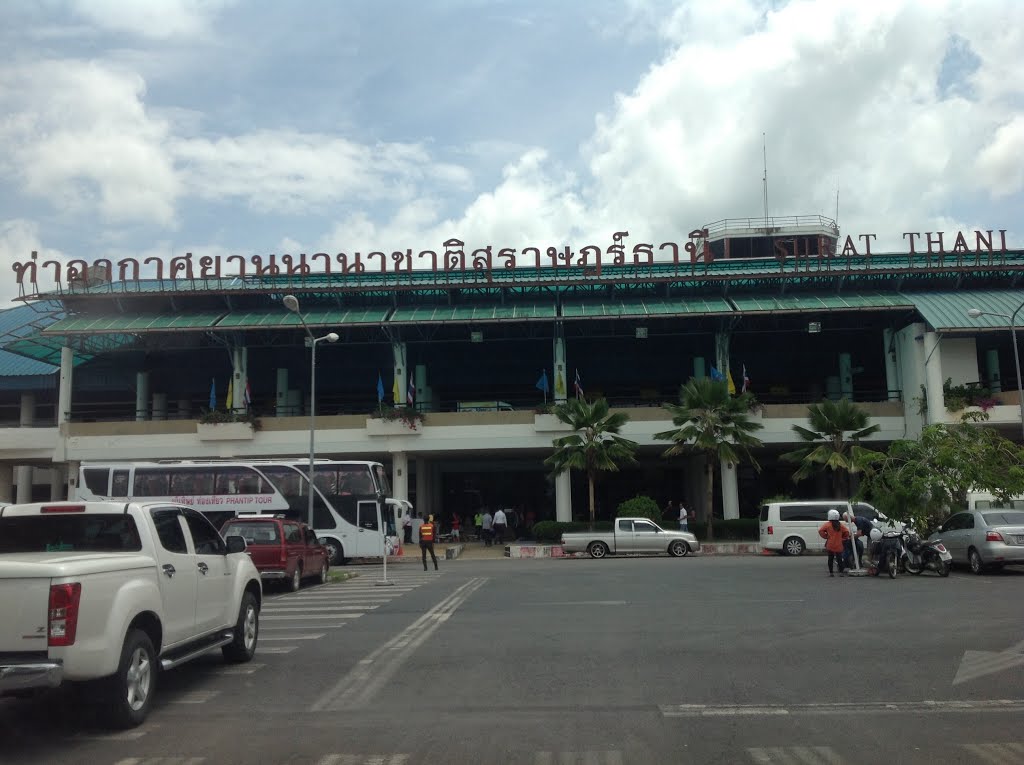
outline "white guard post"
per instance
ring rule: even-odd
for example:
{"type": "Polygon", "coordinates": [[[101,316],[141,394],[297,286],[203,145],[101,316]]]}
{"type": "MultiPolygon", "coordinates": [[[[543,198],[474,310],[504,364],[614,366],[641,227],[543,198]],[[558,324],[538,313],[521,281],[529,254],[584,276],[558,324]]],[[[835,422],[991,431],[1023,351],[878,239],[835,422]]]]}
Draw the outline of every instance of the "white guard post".
{"type": "Polygon", "coordinates": [[[393,546],[390,535],[385,534],[384,539],[384,549],[382,558],[383,564],[383,579],[374,583],[377,586],[392,586],[395,584],[387,579],[387,561],[388,557],[393,551],[393,546]]]}
{"type": "MultiPolygon", "coordinates": [[[[866,569],[862,568],[857,551],[856,542],[857,527],[853,521],[847,522],[851,528],[851,538],[854,566],[851,570],[847,572],[847,576],[865,576],[867,573],[866,569]]],[[[870,537],[867,537],[868,542],[865,543],[865,548],[870,542],[870,537]]]]}

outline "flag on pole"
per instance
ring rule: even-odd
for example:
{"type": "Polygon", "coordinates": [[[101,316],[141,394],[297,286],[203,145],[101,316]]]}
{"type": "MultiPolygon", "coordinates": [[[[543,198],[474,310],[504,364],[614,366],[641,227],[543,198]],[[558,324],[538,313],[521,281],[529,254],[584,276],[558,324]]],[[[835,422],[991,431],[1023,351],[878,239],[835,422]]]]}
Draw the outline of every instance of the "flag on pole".
{"type": "Polygon", "coordinates": [[[411,407],[415,405],[415,388],[412,375],[409,375],[408,381],[407,392],[407,405],[411,407]]]}
{"type": "Polygon", "coordinates": [[[402,400],[401,389],[397,375],[394,377],[392,394],[393,398],[393,403],[396,407],[400,405],[402,400]]]}
{"type": "Polygon", "coordinates": [[[712,366],[710,372],[711,379],[714,381],[721,382],[725,381],[724,375],[714,366],[712,366]]]}
{"type": "Polygon", "coordinates": [[[546,372],[546,369],[544,369],[541,376],[535,385],[536,388],[540,390],[546,395],[550,391],[548,379],[546,372]]]}
{"type": "Polygon", "coordinates": [[[741,392],[746,393],[750,387],[751,383],[749,376],[748,378],[746,367],[744,363],[742,367],[742,383],[741,392]]]}
{"type": "Polygon", "coordinates": [[[251,394],[251,390],[248,379],[246,381],[243,397],[243,402],[246,409],[250,408],[252,403],[251,394]]]}
{"type": "Polygon", "coordinates": [[[230,378],[229,383],[227,387],[227,392],[225,402],[225,406],[227,411],[231,411],[233,407],[233,382],[230,378]]]}
{"type": "Polygon", "coordinates": [[[380,372],[378,374],[377,389],[377,393],[378,401],[380,404],[383,400],[385,395],[385,390],[384,386],[380,372]]]}
{"type": "Polygon", "coordinates": [[[583,388],[580,376],[577,368],[575,371],[575,378],[573,386],[577,398],[582,398],[584,394],[583,388]]]}
{"type": "Polygon", "coordinates": [[[731,369],[727,371],[728,394],[735,395],[736,393],[736,387],[733,379],[731,373],[731,369]]]}
{"type": "Polygon", "coordinates": [[[566,391],[564,376],[560,368],[555,371],[555,392],[557,396],[564,396],[566,391]]]}
{"type": "Polygon", "coordinates": [[[215,411],[217,403],[216,390],[215,378],[211,378],[211,385],[209,397],[209,407],[210,411],[215,411]]]}

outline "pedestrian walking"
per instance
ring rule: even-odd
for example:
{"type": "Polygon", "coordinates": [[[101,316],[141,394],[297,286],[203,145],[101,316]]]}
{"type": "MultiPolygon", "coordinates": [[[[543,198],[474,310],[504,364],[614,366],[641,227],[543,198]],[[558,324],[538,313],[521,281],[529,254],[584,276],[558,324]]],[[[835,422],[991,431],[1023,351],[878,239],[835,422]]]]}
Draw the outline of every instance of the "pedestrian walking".
{"type": "Polygon", "coordinates": [[[682,503],[680,503],[678,516],[680,531],[689,531],[689,513],[682,503]]]}
{"type": "Polygon", "coordinates": [[[488,509],[485,511],[482,517],[481,527],[482,531],[481,532],[485,546],[492,546],[492,517],[488,509]]]}
{"type": "Polygon", "coordinates": [[[429,515],[427,520],[420,526],[419,533],[419,541],[421,549],[422,560],[424,571],[428,570],[426,557],[428,550],[432,559],[435,570],[438,570],[438,564],[434,549],[434,543],[436,535],[433,515],[429,515]]]}
{"type": "Polygon", "coordinates": [[[503,509],[498,509],[493,516],[492,524],[493,532],[498,544],[503,544],[505,532],[507,527],[507,516],[503,509]]]}
{"type": "Polygon", "coordinates": [[[477,512],[474,516],[474,526],[475,532],[477,539],[482,539],[482,534],[483,512],[477,512]]]}
{"type": "Polygon", "coordinates": [[[827,521],[818,530],[819,536],[825,540],[825,548],[828,554],[828,562],[829,576],[834,578],[834,562],[838,561],[840,576],[846,576],[845,553],[844,542],[850,538],[850,531],[841,523],[839,511],[831,508],[827,515],[827,521]]]}
{"type": "Polygon", "coordinates": [[[460,536],[461,518],[457,513],[453,514],[451,523],[452,537],[453,542],[460,542],[460,536]]]}
{"type": "Polygon", "coordinates": [[[412,544],[412,533],[413,527],[411,514],[409,509],[406,508],[401,519],[403,531],[403,540],[405,544],[412,544]]]}

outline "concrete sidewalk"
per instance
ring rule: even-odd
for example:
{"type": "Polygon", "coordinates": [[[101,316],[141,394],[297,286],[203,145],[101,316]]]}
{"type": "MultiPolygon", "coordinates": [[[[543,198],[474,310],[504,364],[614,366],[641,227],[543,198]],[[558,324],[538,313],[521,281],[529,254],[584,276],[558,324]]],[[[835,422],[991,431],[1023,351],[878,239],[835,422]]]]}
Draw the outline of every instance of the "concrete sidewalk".
{"type": "MultiPolygon", "coordinates": [[[[551,543],[544,543],[521,540],[503,545],[495,544],[489,547],[478,541],[474,541],[460,544],[442,543],[435,544],[435,553],[439,560],[492,560],[552,557],[547,555],[517,555],[513,549],[508,555],[506,548],[524,547],[529,548],[552,547],[551,543]]],[[[754,541],[702,543],[701,556],[743,555],[757,555],[763,552],[759,543],[754,541]]],[[[418,544],[404,546],[403,555],[389,558],[389,564],[421,563],[421,554],[418,544]]],[[[575,557],[571,555],[563,557],[575,557]]]]}

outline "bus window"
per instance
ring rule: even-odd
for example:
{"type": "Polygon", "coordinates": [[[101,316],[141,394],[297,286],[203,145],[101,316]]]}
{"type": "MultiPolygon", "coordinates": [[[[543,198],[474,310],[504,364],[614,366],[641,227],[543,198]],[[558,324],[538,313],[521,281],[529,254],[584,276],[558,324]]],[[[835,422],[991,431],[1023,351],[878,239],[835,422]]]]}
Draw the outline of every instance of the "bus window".
{"type": "Polygon", "coordinates": [[[114,469],[110,494],[111,497],[127,497],[129,484],[129,470],[120,470],[114,469]]]}
{"type": "Polygon", "coordinates": [[[242,467],[220,468],[216,474],[213,493],[220,495],[227,495],[274,494],[274,488],[266,482],[262,478],[254,469],[242,467]]]}
{"type": "Polygon", "coordinates": [[[374,530],[379,530],[378,513],[377,503],[374,501],[364,501],[358,502],[358,526],[363,529],[374,530]]]}
{"type": "Polygon", "coordinates": [[[133,497],[164,497],[169,496],[170,473],[167,469],[136,468],[134,478],[133,497]]]}
{"type": "Polygon", "coordinates": [[[107,497],[109,476],[110,472],[109,468],[83,468],[84,482],[87,488],[95,497],[107,497]]]}
{"type": "Polygon", "coordinates": [[[392,496],[392,492],[388,476],[382,465],[376,464],[373,469],[379,491],[386,497],[392,496]]]}
{"type": "Polygon", "coordinates": [[[170,474],[170,494],[177,496],[210,495],[214,493],[214,472],[210,469],[194,469],[176,470],[170,474]]]}
{"type": "MultiPolygon", "coordinates": [[[[308,514],[308,481],[304,473],[287,466],[260,465],[261,470],[287,502],[289,507],[287,516],[305,522],[308,514]]],[[[314,518],[313,527],[319,529],[337,527],[333,516],[319,492],[315,492],[313,497],[314,503],[314,518]]]]}

